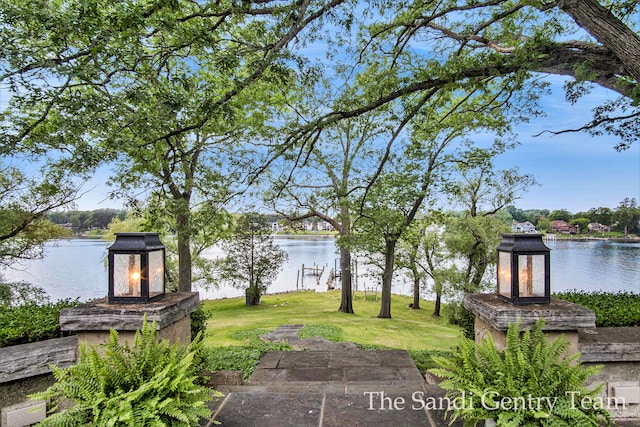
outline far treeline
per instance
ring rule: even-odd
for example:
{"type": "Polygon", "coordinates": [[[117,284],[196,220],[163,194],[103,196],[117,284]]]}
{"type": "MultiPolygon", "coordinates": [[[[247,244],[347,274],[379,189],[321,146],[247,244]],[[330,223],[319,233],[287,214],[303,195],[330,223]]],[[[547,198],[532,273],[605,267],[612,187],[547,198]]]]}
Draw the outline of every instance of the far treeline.
{"type": "Polygon", "coordinates": [[[544,209],[529,209],[525,210],[519,209],[513,206],[509,206],[505,209],[511,216],[513,221],[521,223],[528,221],[534,225],[538,231],[552,231],[552,226],[551,222],[555,220],[562,220],[572,225],[576,225],[579,234],[585,234],[590,232],[589,228],[589,224],[598,224],[611,228],[607,231],[615,231],[626,234],[640,234],[640,206],[635,198],[625,198],[616,208],[602,207],[592,208],[584,212],[578,212],[572,213],[565,209],[555,210],[552,211],[544,209]]]}
{"type": "Polygon", "coordinates": [[[47,213],[46,218],[54,223],[65,227],[77,232],[98,229],[106,230],[114,219],[123,220],[126,218],[127,212],[126,210],[107,209],[101,209],[86,211],[56,211],[47,213]]]}
{"type": "MultiPolygon", "coordinates": [[[[611,227],[611,231],[625,232],[629,234],[640,234],[640,206],[634,198],[625,198],[617,208],[602,207],[592,208],[587,211],[573,213],[565,209],[556,210],[540,209],[520,209],[514,206],[507,206],[504,211],[509,214],[502,217],[507,221],[510,215],[511,221],[522,223],[528,221],[534,225],[538,231],[551,231],[551,220],[562,220],[573,225],[580,225],[579,229],[581,234],[589,233],[588,224],[595,223],[611,227]]],[[[87,210],[85,211],[63,211],[49,212],[46,217],[55,224],[63,225],[75,232],[82,232],[92,230],[106,230],[114,219],[124,221],[128,214],[127,210],[106,209],[87,210]]],[[[274,221],[286,221],[283,216],[273,216],[274,221]]]]}

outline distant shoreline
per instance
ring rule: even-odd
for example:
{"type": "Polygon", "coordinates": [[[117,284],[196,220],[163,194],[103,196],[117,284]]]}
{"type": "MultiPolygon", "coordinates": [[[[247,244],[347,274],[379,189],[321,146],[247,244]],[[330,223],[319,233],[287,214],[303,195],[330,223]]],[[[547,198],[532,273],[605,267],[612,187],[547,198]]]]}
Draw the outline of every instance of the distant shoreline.
{"type": "Polygon", "coordinates": [[[629,238],[612,237],[566,237],[568,238],[563,237],[559,238],[556,238],[555,241],[571,241],[575,242],[588,241],[607,241],[623,243],[640,243],[640,237],[627,237],[629,238]]]}

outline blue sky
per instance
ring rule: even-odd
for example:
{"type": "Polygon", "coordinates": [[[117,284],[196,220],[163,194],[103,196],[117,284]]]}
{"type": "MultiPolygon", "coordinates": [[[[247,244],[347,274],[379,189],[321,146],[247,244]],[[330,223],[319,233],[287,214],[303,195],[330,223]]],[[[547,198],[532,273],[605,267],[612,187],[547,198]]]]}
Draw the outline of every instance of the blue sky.
{"type": "Polygon", "coordinates": [[[551,76],[552,94],[541,101],[547,116],[535,119],[530,123],[517,128],[521,145],[500,157],[498,165],[503,168],[518,166],[522,172],[532,174],[540,185],[533,187],[514,204],[521,209],[538,208],[553,209],[566,209],[574,213],[596,207],[616,208],[624,198],[631,197],[640,202],[640,141],[626,151],[618,152],[613,148],[616,143],[614,138],[606,136],[595,138],[585,133],[570,133],[553,136],[547,133],[537,137],[533,136],[544,130],[559,130],[579,127],[585,124],[591,116],[591,109],[602,101],[615,95],[601,88],[595,88],[591,94],[577,104],[572,105],[564,100],[563,78],[551,76]]]}

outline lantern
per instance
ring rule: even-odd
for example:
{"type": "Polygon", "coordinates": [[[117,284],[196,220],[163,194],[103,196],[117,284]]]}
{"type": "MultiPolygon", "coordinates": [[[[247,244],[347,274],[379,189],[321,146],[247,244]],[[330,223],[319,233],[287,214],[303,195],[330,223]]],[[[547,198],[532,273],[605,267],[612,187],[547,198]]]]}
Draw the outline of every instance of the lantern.
{"type": "Polygon", "coordinates": [[[110,303],[146,303],[161,298],[165,295],[165,247],[159,239],[159,233],[116,233],[116,240],[108,249],[109,275],[109,288],[108,299],[110,303]]]}
{"type": "Polygon", "coordinates": [[[498,276],[497,280],[498,296],[514,304],[550,304],[550,249],[542,242],[542,234],[503,234],[501,242],[497,248],[498,262],[498,276]]]}

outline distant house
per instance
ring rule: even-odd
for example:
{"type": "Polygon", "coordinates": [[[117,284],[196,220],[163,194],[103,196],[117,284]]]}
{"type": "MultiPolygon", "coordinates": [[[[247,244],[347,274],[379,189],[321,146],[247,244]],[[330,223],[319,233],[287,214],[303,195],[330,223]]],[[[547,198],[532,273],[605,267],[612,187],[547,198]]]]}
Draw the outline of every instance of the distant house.
{"type": "Polygon", "coordinates": [[[305,220],[305,221],[302,222],[301,225],[302,230],[307,231],[313,231],[315,227],[315,225],[313,222],[305,220]]]}
{"type": "Polygon", "coordinates": [[[514,222],[511,224],[511,228],[514,233],[534,233],[536,230],[535,226],[531,223],[531,222],[528,221],[520,223],[514,222]]]}
{"type": "Polygon", "coordinates": [[[320,231],[332,231],[333,229],[333,227],[329,222],[325,221],[319,221],[317,224],[317,230],[320,231]]]}
{"type": "Polygon", "coordinates": [[[577,232],[577,227],[574,225],[572,225],[563,220],[554,220],[551,222],[552,230],[552,231],[557,232],[563,234],[576,234],[577,232]]]}
{"type": "Polygon", "coordinates": [[[592,232],[607,232],[611,231],[611,227],[598,223],[589,223],[588,226],[588,230],[592,232]]]}
{"type": "Polygon", "coordinates": [[[281,227],[279,223],[274,221],[275,222],[270,222],[269,225],[270,229],[275,232],[279,232],[281,229],[281,227]]]}

